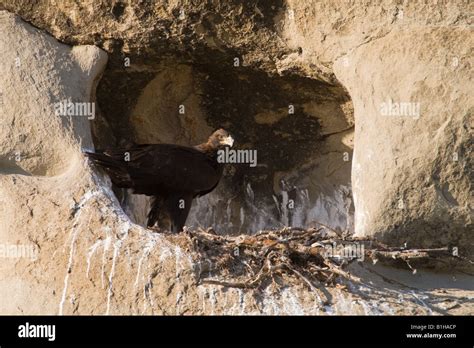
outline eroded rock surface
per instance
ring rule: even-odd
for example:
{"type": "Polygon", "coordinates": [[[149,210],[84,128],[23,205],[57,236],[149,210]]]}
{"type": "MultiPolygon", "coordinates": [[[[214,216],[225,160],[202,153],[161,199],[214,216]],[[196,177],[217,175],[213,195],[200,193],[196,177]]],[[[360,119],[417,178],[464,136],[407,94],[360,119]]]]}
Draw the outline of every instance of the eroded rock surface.
{"type": "Polygon", "coordinates": [[[472,93],[472,49],[474,37],[470,28],[441,26],[432,28],[401,29],[357,48],[336,63],[336,74],[349,90],[354,102],[356,125],[352,179],[355,202],[355,223],[357,235],[374,235],[392,244],[404,242],[411,246],[438,247],[445,245],[457,246],[466,255],[472,255],[474,250],[472,216],[473,190],[470,172],[473,166],[472,143],[472,127],[474,99],[472,93]],[[367,57],[377,57],[377,61],[367,66],[367,57]],[[351,63],[347,67],[343,62],[344,58],[351,63]]]}

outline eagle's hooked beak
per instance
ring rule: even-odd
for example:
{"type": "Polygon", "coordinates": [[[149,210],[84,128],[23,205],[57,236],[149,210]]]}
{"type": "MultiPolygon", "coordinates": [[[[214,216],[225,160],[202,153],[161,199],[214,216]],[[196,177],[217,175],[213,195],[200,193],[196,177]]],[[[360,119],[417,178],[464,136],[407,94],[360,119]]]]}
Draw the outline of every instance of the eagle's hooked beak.
{"type": "Polygon", "coordinates": [[[232,136],[229,135],[228,137],[224,138],[221,142],[222,145],[229,145],[231,147],[233,146],[234,140],[232,137],[232,136]]]}

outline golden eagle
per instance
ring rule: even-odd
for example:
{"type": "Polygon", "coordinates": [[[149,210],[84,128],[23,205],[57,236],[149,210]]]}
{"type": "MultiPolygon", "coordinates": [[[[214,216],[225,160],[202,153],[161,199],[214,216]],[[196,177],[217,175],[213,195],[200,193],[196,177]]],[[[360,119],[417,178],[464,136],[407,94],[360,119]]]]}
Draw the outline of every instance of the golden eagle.
{"type": "Polygon", "coordinates": [[[172,232],[182,231],[194,198],[212,192],[219,182],[223,171],[223,164],[217,161],[218,150],[233,145],[234,140],[225,129],[219,129],[212,134],[205,143],[192,147],[169,144],[147,144],[135,145],[129,148],[115,149],[95,152],[86,152],[87,156],[95,163],[103,167],[116,187],[132,189],[134,193],[147,195],[152,197],[151,209],[148,214],[147,227],[153,227],[158,220],[160,211],[166,213],[170,219],[172,232]]]}

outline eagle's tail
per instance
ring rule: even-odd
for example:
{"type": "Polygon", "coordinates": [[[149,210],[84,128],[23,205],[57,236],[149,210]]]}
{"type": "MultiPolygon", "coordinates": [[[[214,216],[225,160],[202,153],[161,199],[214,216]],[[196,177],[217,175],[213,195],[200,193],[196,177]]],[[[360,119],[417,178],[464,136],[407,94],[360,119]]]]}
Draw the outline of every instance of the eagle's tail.
{"type": "Polygon", "coordinates": [[[100,153],[88,152],[87,151],[83,153],[85,153],[91,161],[98,165],[102,167],[110,177],[113,183],[117,186],[123,188],[131,188],[132,186],[131,178],[123,161],[120,161],[104,153],[100,153]]]}

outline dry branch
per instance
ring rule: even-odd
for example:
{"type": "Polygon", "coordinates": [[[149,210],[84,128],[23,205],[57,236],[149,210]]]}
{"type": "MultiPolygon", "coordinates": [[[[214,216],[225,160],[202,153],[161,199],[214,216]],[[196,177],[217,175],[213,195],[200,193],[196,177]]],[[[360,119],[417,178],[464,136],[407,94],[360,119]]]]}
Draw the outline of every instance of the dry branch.
{"type": "MultiPolygon", "coordinates": [[[[280,230],[262,231],[254,235],[224,236],[200,229],[186,232],[192,243],[195,258],[200,261],[206,260],[211,266],[205,272],[201,272],[198,276],[199,283],[212,284],[237,288],[256,289],[269,285],[269,281],[276,286],[278,282],[283,285],[298,282],[308,287],[313,291],[325,293],[321,289],[322,285],[334,286],[337,280],[343,278],[358,282],[362,280],[343,269],[350,263],[357,259],[369,258],[374,260],[383,259],[394,259],[403,261],[411,268],[409,261],[415,259],[422,259],[449,255],[449,248],[419,249],[393,248],[371,240],[357,240],[348,238],[342,239],[328,227],[320,224],[323,227],[307,229],[286,227],[280,230]],[[345,250],[359,246],[358,252],[363,255],[343,254],[345,250]]],[[[324,303],[329,301],[326,296],[324,303]]]]}

